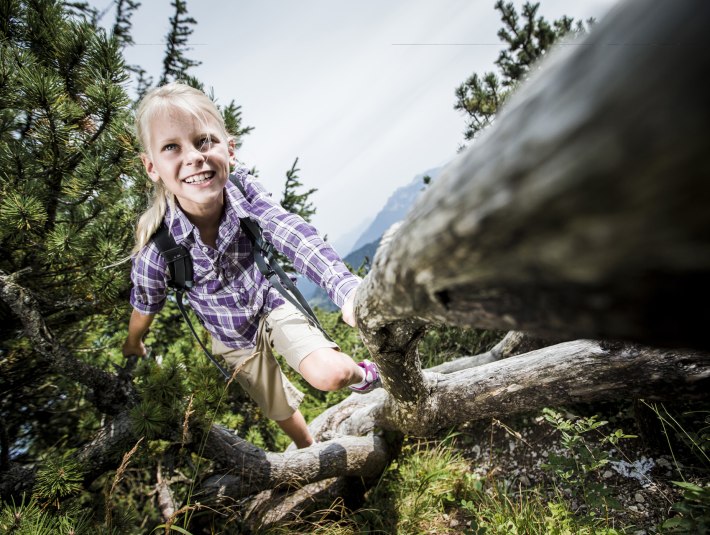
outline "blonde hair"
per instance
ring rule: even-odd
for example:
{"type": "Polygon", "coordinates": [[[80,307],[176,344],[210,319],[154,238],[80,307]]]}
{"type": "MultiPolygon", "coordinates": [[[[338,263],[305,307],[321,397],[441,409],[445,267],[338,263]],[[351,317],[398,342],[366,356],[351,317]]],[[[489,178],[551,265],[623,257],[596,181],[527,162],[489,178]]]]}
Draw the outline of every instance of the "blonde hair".
{"type": "MultiPolygon", "coordinates": [[[[151,158],[150,147],[150,128],[154,120],[159,120],[161,116],[175,110],[186,112],[205,124],[211,119],[215,121],[222,131],[226,139],[230,137],[226,129],[224,120],[219,110],[211,99],[201,91],[183,83],[173,82],[156,88],[147,93],[138,105],[135,116],[135,124],[136,134],[144,152],[151,158]]],[[[154,185],[153,199],[151,204],[145,212],[139,218],[136,229],[136,242],[131,255],[135,254],[145,246],[163,221],[168,205],[174,215],[175,209],[175,198],[163,185],[161,181],[156,181],[154,185]]]]}

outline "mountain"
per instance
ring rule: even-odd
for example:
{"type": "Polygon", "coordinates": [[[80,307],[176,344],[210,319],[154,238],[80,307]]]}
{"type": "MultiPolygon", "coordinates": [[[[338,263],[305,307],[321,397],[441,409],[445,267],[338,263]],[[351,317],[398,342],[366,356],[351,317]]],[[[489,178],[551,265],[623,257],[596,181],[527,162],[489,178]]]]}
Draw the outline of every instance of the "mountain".
{"type": "MultiPolygon", "coordinates": [[[[299,289],[312,307],[317,307],[326,310],[333,311],[338,309],[332,302],[325,291],[307,279],[300,277],[298,283],[299,289]],[[306,295],[306,288],[310,293],[306,295]]],[[[367,244],[352,252],[342,259],[355,273],[367,260],[367,269],[372,261],[380,241],[378,237],[374,242],[367,244]]]]}
{"type": "Polygon", "coordinates": [[[407,185],[399,188],[393,193],[370,225],[360,236],[352,247],[352,252],[379,239],[390,226],[395,223],[402,220],[405,216],[423,190],[425,185],[423,181],[424,177],[428,175],[432,180],[436,179],[443,169],[443,167],[437,167],[415,176],[413,180],[407,185]]]}
{"type": "Polygon", "coordinates": [[[354,250],[354,247],[353,247],[365,228],[369,225],[372,220],[371,216],[362,220],[347,232],[330,242],[333,247],[339,255],[343,256],[354,250]]]}
{"type": "MultiPolygon", "coordinates": [[[[355,271],[359,269],[367,259],[371,263],[382,236],[391,225],[403,219],[425,188],[424,177],[429,176],[433,182],[442,171],[444,167],[437,167],[415,176],[413,180],[407,185],[399,188],[393,193],[373,221],[355,242],[351,252],[342,259],[355,271]]],[[[325,291],[304,277],[298,277],[298,287],[311,306],[331,311],[338,310],[328,297],[325,291]]]]}

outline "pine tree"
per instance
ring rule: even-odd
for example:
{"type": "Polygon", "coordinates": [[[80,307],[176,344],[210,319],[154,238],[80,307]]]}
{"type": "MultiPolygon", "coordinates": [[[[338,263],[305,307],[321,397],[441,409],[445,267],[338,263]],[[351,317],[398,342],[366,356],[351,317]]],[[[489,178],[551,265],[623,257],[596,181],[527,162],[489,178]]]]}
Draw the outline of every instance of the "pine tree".
{"type": "Polygon", "coordinates": [[[170,19],[170,29],[166,37],[166,50],[163,62],[163,72],[159,84],[161,85],[170,81],[183,80],[188,76],[188,70],[193,67],[200,65],[201,62],[192,60],[187,57],[186,52],[190,50],[188,43],[188,39],[194,30],[192,26],[196,25],[197,21],[194,18],[187,15],[187,5],[185,0],[174,0],[171,4],[175,10],[174,14],[170,19]]]}
{"type": "MultiPolygon", "coordinates": [[[[109,267],[129,254],[137,215],[143,210],[149,187],[136,155],[138,147],[132,132],[132,104],[123,87],[131,71],[122,58],[123,48],[131,43],[129,11],[138,5],[129,1],[115,23],[122,29],[110,36],[96,26],[101,14],[76,4],[70,7],[57,0],[11,0],[0,3],[0,277],[11,277],[39,302],[36,310],[53,340],[73,357],[99,370],[114,371],[113,364],[124,363],[119,349],[125,336],[128,315],[129,263],[109,267]]],[[[80,512],[98,505],[83,486],[87,468],[70,453],[90,441],[106,416],[81,384],[48,369],[45,358],[25,335],[19,319],[2,298],[0,308],[0,482],[10,470],[22,466],[36,466],[33,493],[17,497],[16,505],[0,503],[0,532],[9,525],[13,532],[50,533],[132,532],[138,529],[124,512],[135,512],[157,525],[157,511],[145,497],[151,494],[156,466],[177,466],[192,476],[195,466],[173,445],[157,440],[133,464],[122,486],[106,504],[106,520],[80,512]]],[[[190,430],[198,429],[208,418],[224,422],[261,446],[276,449],[275,430],[240,389],[233,387],[225,399],[223,384],[185,329],[174,302],[169,302],[153,323],[146,344],[164,360],[161,366],[148,359],[135,370],[134,386],[140,401],[129,410],[134,432],[161,439],[171,436],[183,423],[190,399],[190,430]]],[[[243,124],[240,107],[233,101],[221,108],[229,131],[237,136],[237,144],[253,129],[243,124]]],[[[287,175],[296,204],[312,214],[312,205],[295,191],[300,185],[295,164],[287,175]]],[[[200,87],[200,81],[184,75],[187,82],[200,87]]]]}
{"type": "Polygon", "coordinates": [[[298,158],[296,158],[291,168],[286,173],[286,179],[281,200],[281,204],[285,209],[302,217],[305,221],[310,222],[312,216],[317,212],[310,199],[311,195],[317,191],[317,188],[312,188],[299,193],[297,189],[304,187],[298,175],[300,169],[297,168],[298,158]]]}
{"type": "MultiPolygon", "coordinates": [[[[464,113],[467,121],[465,135],[467,141],[473,140],[481,131],[491,123],[500,107],[515,87],[526,78],[538,60],[547,53],[560,38],[570,34],[580,34],[586,32],[584,24],[565,15],[551,23],[537,14],[540,4],[527,2],[523,5],[520,16],[513,4],[497,0],[495,7],[500,13],[503,26],[498,33],[499,38],[507,45],[500,53],[495,63],[500,68],[500,76],[490,71],[482,75],[474,73],[462,84],[455,91],[456,98],[455,109],[464,113]]],[[[591,18],[587,23],[588,28],[594,22],[591,18]]]]}
{"type": "MultiPolygon", "coordinates": [[[[132,17],[141,5],[141,3],[134,0],[116,0],[116,15],[112,33],[123,49],[127,47],[135,44],[131,33],[132,29],[132,17]]],[[[128,69],[134,74],[136,83],[136,92],[139,100],[149,91],[153,83],[153,77],[149,76],[146,70],[139,65],[129,65],[128,69]]]]}
{"type": "MultiPolygon", "coordinates": [[[[316,212],[316,210],[309,197],[318,190],[315,187],[299,193],[298,190],[304,186],[298,175],[300,169],[297,168],[298,158],[296,158],[291,168],[286,172],[286,176],[283,193],[280,203],[286,210],[301,216],[306,222],[310,222],[312,217],[316,212]]],[[[279,253],[275,255],[277,260],[287,273],[296,273],[292,263],[285,255],[279,253]]]]}
{"type": "MultiPolygon", "coordinates": [[[[131,103],[122,86],[128,77],[118,42],[97,29],[90,14],[68,10],[57,0],[14,1],[1,3],[0,14],[0,275],[13,277],[38,303],[37,310],[57,343],[79,348],[87,340],[90,323],[124,305],[128,288],[127,264],[116,268],[107,267],[128,254],[133,241],[132,228],[143,194],[134,184],[138,171],[135,158],[136,144],[131,133],[131,103]]],[[[23,333],[17,316],[0,299],[0,407],[2,464],[23,459],[34,462],[48,447],[77,444],[85,437],[78,430],[91,425],[96,416],[78,384],[51,373],[23,333]]]]}
{"type": "Polygon", "coordinates": [[[116,17],[112,32],[114,37],[122,47],[133,45],[134,41],[131,32],[132,28],[132,24],[131,20],[136,10],[140,7],[141,3],[134,0],[116,0],[116,17]]]}
{"type": "Polygon", "coordinates": [[[235,148],[238,149],[242,146],[244,136],[250,133],[255,128],[250,126],[246,126],[242,124],[242,115],[241,106],[236,104],[236,103],[233,99],[226,107],[220,107],[220,110],[224,118],[226,130],[235,138],[235,148]]]}
{"type": "Polygon", "coordinates": [[[22,272],[22,283],[46,296],[44,302],[64,304],[51,306],[55,315],[64,307],[72,307],[72,317],[81,316],[101,301],[111,302],[126,286],[122,271],[104,268],[118,259],[131,242],[131,230],[125,231],[124,218],[134,216],[131,178],[138,175],[134,156],[136,145],[131,133],[130,102],[122,86],[128,77],[118,43],[84,20],[68,19],[60,1],[43,0],[38,2],[18,2],[20,16],[3,19],[0,49],[0,224],[0,268],[7,273],[22,272]]]}

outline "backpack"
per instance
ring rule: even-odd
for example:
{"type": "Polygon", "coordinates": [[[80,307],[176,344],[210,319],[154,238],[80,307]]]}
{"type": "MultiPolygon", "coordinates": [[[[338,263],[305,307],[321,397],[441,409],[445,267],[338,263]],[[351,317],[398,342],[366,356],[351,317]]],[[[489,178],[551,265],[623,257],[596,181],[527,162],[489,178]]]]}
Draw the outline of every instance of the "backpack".
{"type": "MultiPolygon", "coordinates": [[[[254,258],[260,272],[279,293],[308,319],[310,323],[323,332],[327,339],[332,341],[319,322],[313,311],[297,287],[276,260],[273,245],[264,239],[261,229],[255,221],[249,218],[240,218],[240,226],[252,243],[254,258]]],[[[172,278],[168,281],[168,286],[175,291],[178,307],[189,328],[208,358],[220,371],[227,381],[232,376],[215,358],[200,339],[187,315],[182,300],[185,292],[194,286],[192,259],[188,250],[183,245],[178,245],[163,222],[152,238],[159,252],[166,262],[172,278]]],[[[234,174],[230,174],[229,179],[236,186],[247,201],[249,201],[244,187],[234,174]]]]}

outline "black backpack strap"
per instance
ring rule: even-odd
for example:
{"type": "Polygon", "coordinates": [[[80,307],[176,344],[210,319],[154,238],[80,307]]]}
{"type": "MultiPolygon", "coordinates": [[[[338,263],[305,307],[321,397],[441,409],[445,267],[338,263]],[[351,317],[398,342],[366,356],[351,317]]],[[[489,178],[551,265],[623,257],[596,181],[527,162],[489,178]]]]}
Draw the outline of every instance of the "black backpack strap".
{"type": "Polygon", "coordinates": [[[164,221],[154,235],[153,239],[160,253],[168,265],[171,277],[168,285],[177,290],[182,290],[192,288],[194,284],[193,277],[192,260],[189,251],[183,246],[176,243],[164,221]]]}
{"type": "MultiPolygon", "coordinates": [[[[264,239],[260,226],[253,220],[249,218],[241,218],[240,223],[243,230],[252,243],[255,261],[260,272],[279,293],[290,303],[294,306],[308,319],[311,324],[320,330],[329,341],[333,341],[322,326],[308,303],[296,286],[274,257],[274,246],[264,239]]],[[[246,200],[250,202],[245,189],[243,185],[235,175],[231,173],[230,180],[239,190],[246,200]]]]}

